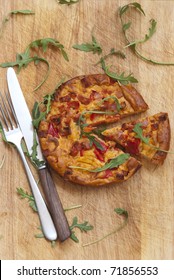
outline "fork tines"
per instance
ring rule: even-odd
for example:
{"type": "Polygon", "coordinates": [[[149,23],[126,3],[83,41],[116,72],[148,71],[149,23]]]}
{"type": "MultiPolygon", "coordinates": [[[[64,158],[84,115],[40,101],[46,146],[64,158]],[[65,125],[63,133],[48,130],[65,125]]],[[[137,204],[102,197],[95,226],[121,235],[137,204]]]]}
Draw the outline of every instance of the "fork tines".
{"type": "Polygon", "coordinates": [[[2,119],[0,119],[0,121],[4,123],[7,129],[8,130],[13,129],[13,128],[18,126],[18,122],[14,111],[13,106],[11,102],[10,98],[7,92],[5,92],[5,96],[4,98],[0,91],[0,98],[1,96],[0,105],[0,109],[2,117],[2,119]],[[6,97],[6,101],[5,99],[6,97]]]}

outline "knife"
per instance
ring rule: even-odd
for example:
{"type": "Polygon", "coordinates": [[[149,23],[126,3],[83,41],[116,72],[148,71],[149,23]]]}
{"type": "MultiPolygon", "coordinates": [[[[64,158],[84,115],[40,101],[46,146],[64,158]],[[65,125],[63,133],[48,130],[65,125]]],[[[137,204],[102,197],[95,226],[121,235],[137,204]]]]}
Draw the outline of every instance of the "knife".
{"type": "MultiPolygon", "coordinates": [[[[38,166],[38,171],[40,179],[48,206],[50,212],[56,228],[59,240],[63,241],[70,237],[71,233],[61,202],[54,183],[49,170],[43,157],[42,153],[38,139],[36,134],[38,144],[37,149],[37,156],[40,161],[44,163],[39,167],[38,166]]],[[[32,154],[33,141],[35,129],[33,127],[32,123],[32,119],[27,105],[14,69],[10,67],[7,70],[7,82],[11,98],[13,105],[20,127],[22,131],[27,148],[30,155],[32,154]]]]}

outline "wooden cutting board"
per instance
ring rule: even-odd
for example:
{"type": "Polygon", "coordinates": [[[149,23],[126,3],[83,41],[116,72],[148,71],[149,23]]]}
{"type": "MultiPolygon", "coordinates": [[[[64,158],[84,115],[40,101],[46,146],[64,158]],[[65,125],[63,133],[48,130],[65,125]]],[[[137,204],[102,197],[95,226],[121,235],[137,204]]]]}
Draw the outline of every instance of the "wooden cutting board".
{"type": "MultiPolygon", "coordinates": [[[[34,235],[40,233],[38,217],[28,205],[27,200],[21,200],[17,193],[16,189],[21,187],[30,194],[30,190],[22,164],[16,150],[6,144],[0,139],[0,162],[5,158],[4,163],[0,169],[0,259],[125,259],[174,259],[174,155],[169,153],[163,166],[155,168],[150,165],[145,165],[138,173],[125,183],[103,187],[85,187],[65,182],[56,174],[52,172],[60,197],[65,208],[81,204],[81,208],[66,212],[69,223],[72,223],[73,217],[77,216],[79,222],[88,221],[95,228],[86,234],[76,228],[76,234],[80,243],[75,243],[70,239],[61,244],[57,241],[53,249],[50,243],[43,238],[38,239],[34,235]],[[81,246],[85,243],[99,238],[118,227],[124,220],[113,211],[118,207],[126,209],[129,215],[128,224],[124,229],[96,244],[86,247],[81,246]]],[[[122,0],[81,0],[76,4],[70,6],[58,4],[55,0],[15,0],[6,1],[0,0],[0,23],[11,10],[28,9],[34,10],[35,15],[15,15],[9,18],[0,39],[0,63],[7,61],[14,61],[17,53],[22,53],[28,44],[34,40],[47,37],[55,38],[64,45],[69,57],[69,62],[65,61],[58,50],[51,48],[44,54],[40,49],[37,53],[48,60],[51,68],[49,78],[38,91],[32,92],[46,73],[46,64],[40,63],[37,67],[32,63],[26,68],[21,70],[18,76],[28,105],[31,111],[35,101],[41,101],[44,95],[51,93],[60,79],[64,76],[68,79],[77,75],[93,73],[102,73],[100,65],[94,66],[99,58],[97,54],[80,52],[72,48],[73,44],[91,42],[92,33],[103,48],[103,54],[107,54],[111,48],[120,49],[126,45],[118,14],[118,8],[132,1],[122,0]]],[[[174,150],[174,137],[173,133],[174,123],[174,93],[173,89],[174,73],[174,66],[160,66],[146,63],[134,55],[127,47],[124,51],[126,55],[126,60],[116,57],[108,59],[107,64],[112,65],[113,69],[119,73],[125,71],[127,75],[132,72],[139,82],[135,86],[149,105],[149,111],[142,116],[154,114],[161,111],[168,112],[172,129],[171,142],[171,150],[174,150]]],[[[174,62],[174,1],[141,1],[137,0],[142,6],[146,14],[146,17],[133,10],[129,11],[125,20],[132,21],[131,39],[143,38],[148,31],[150,18],[154,18],[157,22],[157,30],[151,40],[139,48],[144,55],[156,60],[174,62]]],[[[6,88],[6,69],[0,68],[0,89],[2,93],[6,88]]],[[[32,166],[36,179],[39,178],[32,166]]]]}

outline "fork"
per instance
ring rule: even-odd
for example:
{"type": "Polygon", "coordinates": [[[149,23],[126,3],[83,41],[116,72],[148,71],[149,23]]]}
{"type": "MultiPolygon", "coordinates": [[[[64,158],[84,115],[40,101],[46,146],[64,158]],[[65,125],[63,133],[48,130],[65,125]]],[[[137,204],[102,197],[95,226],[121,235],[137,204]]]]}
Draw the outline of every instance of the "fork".
{"type": "Polygon", "coordinates": [[[0,104],[0,110],[2,118],[2,121],[0,117],[0,122],[7,142],[11,143],[15,145],[19,153],[23,163],[30,185],[35,201],[39,216],[42,229],[44,235],[48,240],[53,241],[57,239],[57,233],[55,228],[51,217],[44,200],[41,194],[37,184],[34,178],[26,159],[24,153],[22,149],[21,142],[23,137],[22,132],[20,128],[13,108],[11,102],[10,97],[8,97],[7,93],[5,94],[6,98],[6,102],[1,93],[0,94],[1,99],[0,104]]]}

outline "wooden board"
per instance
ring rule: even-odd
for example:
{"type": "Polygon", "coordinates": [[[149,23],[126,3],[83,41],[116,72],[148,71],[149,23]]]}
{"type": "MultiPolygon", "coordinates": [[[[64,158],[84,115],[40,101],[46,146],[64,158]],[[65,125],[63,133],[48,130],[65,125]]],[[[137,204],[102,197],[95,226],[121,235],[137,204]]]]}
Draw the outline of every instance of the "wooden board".
{"type": "MultiPolygon", "coordinates": [[[[42,238],[38,239],[33,235],[40,233],[38,216],[29,208],[27,200],[20,200],[16,190],[19,186],[30,193],[30,189],[24,171],[22,164],[16,150],[10,147],[0,140],[0,163],[4,155],[6,160],[0,170],[0,259],[7,259],[161,259],[174,259],[174,154],[169,154],[163,166],[156,168],[150,166],[145,166],[133,177],[125,183],[104,187],[93,188],[76,185],[65,182],[56,174],[52,172],[60,197],[65,208],[74,205],[83,205],[78,209],[66,212],[70,225],[74,216],[78,217],[79,222],[87,221],[94,226],[94,229],[86,234],[76,230],[76,234],[79,239],[79,243],[75,243],[70,239],[61,244],[57,241],[53,249],[49,242],[42,238]],[[123,230],[94,245],[87,247],[81,245],[99,238],[111,231],[124,221],[113,212],[117,206],[126,209],[129,214],[128,224],[123,230]]],[[[31,111],[35,101],[41,101],[43,96],[53,90],[60,79],[65,75],[67,79],[77,75],[93,73],[102,73],[100,65],[94,66],[100,57],[96,54],[80,52],[72,48],[72,44],[90,42],[92,32],[103,49],[103,54],[108,53],[111,48],[120,49],[125,46],[125,42],[118,13],[118,7],[131,2],[126,0],[82,0],[78,3],[70,6],[58,4],[55,0],[14,0],[6,1],[0,0],[0,23],[11,10],[30,9],[35,10],[35,15],[15,15],[7,22],[0,41],[0,62],[11,61],[15,60],[16,53],[22,53],[31,41],[42,38],[51,37],[60,41],[65,47],[70,59],[67,63],[55,48],[50,48],[44,55],[41,50],[37,53],[49,60],[51,68],[49,78],[37,92],[32,91],[42,79],[46,72],[46,65],[40,63],[37,67],[31,63],[26,69],[22,69],[18,77],[28,105],[31,111]]],[[[108,59],[108,65],[113,65],[113,69],[119,73],[123,71],[127,74],[132,72],[139,82],[135,86],[142,94],[150,108],[143,116],[157,113],[161,111],[168,112],[172,129],[171,148],[174,152],[174,139],[173,135],[174,121],[174,92],[173,88],[174,74],[174,66],[160,66],[146,63],[134,55],[127,47],[124,51],[126,55],[126,60],[115,57],[108,59]]],[[[146,17],[132,10],[127,14],[127,21],[132,21],[132,30],[130,36],[135,39],[144,37],[149,27],[149,19],[154,18],[157,22],[157,30],[151,40],[139,47],[143,54],[156,60],[174,62],[174,1],[146,1],[138,1],[146,12],[146,17]]],[[[0,68],[0,91],[4,91],[6,87],[6,69],[0,68]]],[[[32,169],[37,180],[39,175],[32,169]]]]}

